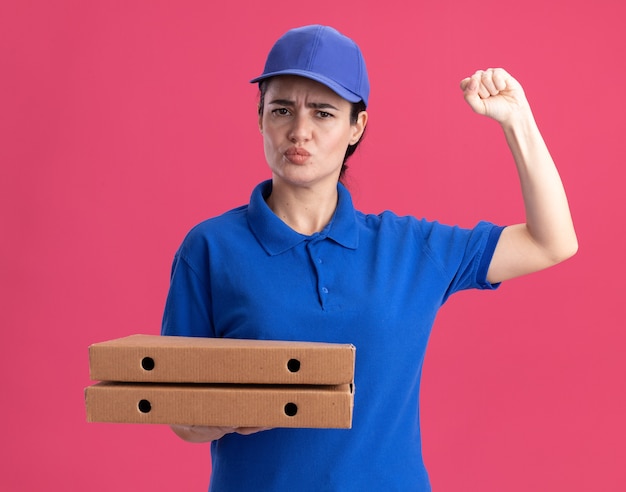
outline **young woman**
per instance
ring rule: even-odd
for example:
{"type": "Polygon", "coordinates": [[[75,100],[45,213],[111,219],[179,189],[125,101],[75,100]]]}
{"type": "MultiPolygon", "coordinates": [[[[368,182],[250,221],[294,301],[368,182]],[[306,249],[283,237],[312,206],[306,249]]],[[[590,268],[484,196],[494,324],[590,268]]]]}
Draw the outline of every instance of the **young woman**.
{"type": "Polygon", "coordinates": [[[427,491],[431,489],[422,458],[419,422],[419,384],[427,341],[438,309],[452,293],[469,288],[492,289],[505,280],[549,267],[575,254],[577,242],[563,186],[519,83],[503,69],[482,70],[460,82],[464,97],[474,111],[500,123],[518,169],[526,212],[526,223],[502,227],[483,221],[469,230],[387,212],[369,216],[354,209],[348,190],[339,182],[348,156],[354,151],[366,128],[369,84],[364,60],[356,43],[328,26],[307,26],[286,32],[270,51],[263,74],[251,82],[260,83],[259,126],[272,179],[254,188],[249,204],[203,222],[191,230],[176,254],[162,328],[163,335],[322,341],[354,344],[357,348],[353,426],[352,430],[218,428],[174,426],[173,431],[189,442],[212,442],[211,491],[427,491]]]}

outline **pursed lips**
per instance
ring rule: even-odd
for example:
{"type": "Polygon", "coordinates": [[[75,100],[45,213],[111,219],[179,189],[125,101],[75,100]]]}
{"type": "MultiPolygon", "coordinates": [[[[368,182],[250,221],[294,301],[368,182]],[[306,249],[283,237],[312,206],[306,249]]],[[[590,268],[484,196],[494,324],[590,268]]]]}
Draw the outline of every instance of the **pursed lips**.
{"type": "Polygon", "coordinates": [[[290,162],[297,164],[301,164],[305,162],[311,155],[310,153],[303,148],[299,147],[289,147],[284,153],[285,158],[290,162]]]}

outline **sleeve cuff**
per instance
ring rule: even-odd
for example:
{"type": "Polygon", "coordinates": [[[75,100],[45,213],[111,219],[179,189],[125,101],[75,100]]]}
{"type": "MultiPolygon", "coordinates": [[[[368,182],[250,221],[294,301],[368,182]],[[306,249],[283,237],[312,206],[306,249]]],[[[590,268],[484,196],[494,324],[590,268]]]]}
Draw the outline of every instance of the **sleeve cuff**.
{"type": "Polygon", "coordinates": [[[500,283],[492,284],[487,281],[487,273],[494,253],[501,234],[505,227],[506,226],[493,226],[488,234],[487,241],[479,265],[477,273],[477,281],[481,289],[495,289],[499,287],[500,283]]]}

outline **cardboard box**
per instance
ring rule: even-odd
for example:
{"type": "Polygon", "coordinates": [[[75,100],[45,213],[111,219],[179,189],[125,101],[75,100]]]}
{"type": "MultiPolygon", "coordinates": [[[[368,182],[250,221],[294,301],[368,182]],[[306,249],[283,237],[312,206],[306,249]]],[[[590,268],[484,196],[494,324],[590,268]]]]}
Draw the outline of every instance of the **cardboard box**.
{"type": "Polygon", "coordinates": [[[151,335],[133,335],[128,337],[94,344],[89,347],[90,376],[93,381],[202,383],[263,384],[296,384],[335,385],[352,383],[354,378],[355,356],[355,346],[348,344],[229,339],[218,338],[171,337],[151,335]]]}
{"type": "Polygon", "coordinates": [[[165,424],[247,427],[351,428],[353,404],[353,386],[349,384],[333,386],[283,386],[171,384],[124,383],[102,382],[86,388],[85,393],[88,422],[99,422],[165,424]]]}

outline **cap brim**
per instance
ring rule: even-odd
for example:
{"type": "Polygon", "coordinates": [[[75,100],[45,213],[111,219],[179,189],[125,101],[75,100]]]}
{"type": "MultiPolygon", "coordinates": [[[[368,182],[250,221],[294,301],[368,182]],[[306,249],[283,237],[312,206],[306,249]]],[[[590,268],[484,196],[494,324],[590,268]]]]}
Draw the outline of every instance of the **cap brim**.
{"type": "Polygon", "coordinates": [[[361,97],[332,80],[316,73],[303,70],[293,69],[285,70],[262,74],[262,75],[250,80],[250,83],[257,83],[272,77],[284,75],[294,75],[304,77],[318,82],[326,86],[343,98],[352,103],[360,102],[363,99],[361,97]]]}

